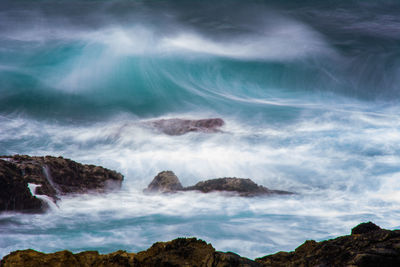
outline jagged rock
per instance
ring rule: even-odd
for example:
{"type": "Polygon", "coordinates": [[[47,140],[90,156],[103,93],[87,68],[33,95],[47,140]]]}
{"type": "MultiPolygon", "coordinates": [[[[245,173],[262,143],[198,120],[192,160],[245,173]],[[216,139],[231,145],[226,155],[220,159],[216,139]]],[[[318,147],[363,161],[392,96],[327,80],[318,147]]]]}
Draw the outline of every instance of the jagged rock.
{"type": "Polygon", "coordinates": [[[55,203],[59,195],[85,193],[94,191],[95,192],[102,193],[107,190],[120,187],[123,179],[122,175],[114,171],[109,170],[105,168],[93,165],[84,165],[71,160],[60,157],[44,156],[46,157],[32,157],[24,155],[16,155],[12,156],[0,156],[0,171],[12,176],[15,180],[19,180],[23,185],[24,191],[28,190],[29,195],[33,198],[32,194],[28,189],[28,183],[37,185],[34,194],[39,195],[44,195],[50,197],[55,203]],[[12,167],[12,171],[4,167],[6,163],[12,167]]]}
{"type": "Polygon", "coordinates": [[[27,182],[23,180],[20,170],[13,164],[4,160],[0,160],[0,211],[22,211],[24,212],[39,211],[45,208],[45,204],[40,200],[33,196],[28,188],[27,182]]]}
{"type": "Polygon", "coordinates": [[[147,250],[136,254],[123,251],[102,255],[95,251],[90,251],[74,254],[68,251],[45,254],[32,250],[15,251],[4,257],[0,262],[0,267],[23,266],[27,267],[58,266],[71,266],[84,267],[88,266],[111,267],[127,266],[138,267],[169,267],[173,266],[224,267],[307,267],[311,266],[328,267],[332,266],[339,267],[345,266],[372,267],[395,267],[400,266],[400,230],[375,229],[375,230],[357,234],[339,237],[335,239],[319,242],[309,240],[292,252],[281,252],[260,258],[253,261],[230,252],[225,253],[216,251],[211,245],[195,238],[180,238],[167,242],[158,242],[147,250]]]}
{"type": "Polygon", "coordinates": [[[62,251],[54,253],[46,254],[31,250],[25,250],[13,252],[3,258],[0,264],[1,267],[21,266],[28,267],[50,266],[81,267],[91,266],[106,267],[112,266],[117,267],[121,266],[126,267],[130,266],[135,267],[156,267],[189,266],[194,267],[198,266],[211,267],[257,267],[262,265],[233,253],[216,252],[212,246],[201,240],[194,238],[179,238],[172,241],[155,243],[152,247],[145,251],[136,254],[123,251],[119,251],[109,254],[101,255],[94,251],[91,251],[74,254],[68,251],[62,251]]]}
{"type": "Polygon", "coordinates": [[[292,252],[282,252],[256,259],[256,262],[263,264],[265,266],[283,267],[312,266],[355,266],[364,267],[383,266],[388,267],[400,266],[400,230],[393,231],[375,228],[371,231],[371,225],[367,224],[362,224],[353,229],[370,229],[367,231],[361,231],[356,234],[348,235],[325,241],[319,242],[311,240],[307,241],[292,252]]]}
{"type": "Polygon", "coordinates": [[[172,192],[178,191],[183,189],[183,188],[177,176],[171,171],[163,171],[158,174],[149,185],[145,191],[148,192],[159,192],[163,193],[172,192]]]}
{"type": "Polygon", "coordinates": [[[181,135],[185,134],[189,132],[196,132],[213,133],[218,132],[220,127],[224,126],[224,121],[220,118],[215,118],[195,120],[181,119],[173,118],[175,119],[163,119],[159,120],[151,121],[147,123],[151,126],[168,135],[181,135]]]}
{"type": "Polygon", "coordinates": [[[202,181],[193,186],[183,187],[182,186],[177,176],[171,171],[163,171],[158,174],[144,191],[147,192],[155,192],[168,193],[180,191],[199,191],[205,193],[220,191],[221,192],[227,192],[237,194],[240,196],[249,197],[262,195],[281,194],[294,194],[290,192],[278,190],[271,190],[263,186],[258,185],[249,179],[239,178],[220,178],[202,181]]]}

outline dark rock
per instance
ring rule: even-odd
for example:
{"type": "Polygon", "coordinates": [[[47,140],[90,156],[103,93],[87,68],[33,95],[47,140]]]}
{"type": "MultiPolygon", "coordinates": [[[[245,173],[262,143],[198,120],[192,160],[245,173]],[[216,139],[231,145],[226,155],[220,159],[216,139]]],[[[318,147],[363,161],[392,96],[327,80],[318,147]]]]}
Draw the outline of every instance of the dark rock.
{"type": "Polygon", "coordinates": [[[271,190],[263,186],[258,185],[249,179],[239,178],[221,178],[202,181],[193,186],[183,187],[182,186],[177,176],[171,171],[163,171],[158,174],[144,191],[147,192],[155,192],[168,193],[180,191],[199,191],[204,193],[215,192],[225,192],[237,194],[240,196],[250,197],[263,195],[282,194],[294,194],[290,192],[278,190],[271,190]]]}
{"type": "Polygon", "coordinates": [[[63,251],[46,254],[31,250],[25,250],[13,252],[3,258],[0,264],[1,267],[22,266],[26,267],[59,266],[83,267],[89,266],[104,267],[112,266],[117,267],[121,266],[125,267],[129,266],[136,267],[154,267],[189,266],[194,267],[198,266],[223,267],[257,267],[262,265],[233,253],[228,253],[216,252],[212,246],[201,240],[194,238],[179,238],[172,241],[155,243],[152,247],[145,251],[136,254],[123,251],[119,251],[101,256],[98,252],[91,251],[74,254],[68,251],[63,251]]]}
{"type": "Polygon", "coordinates": [[[53,157],[49,156],[43,157],[32,157],[24,155],[15,155],[13,156],[0,156],[0,171],[13,177],[21,183],[23,183],[22,187],[29,191],[27,186],[28,182],[37,185],[34,194],[49,196],[55,203],[59,196],[69,194],[77,194],[91,192],[95,192],[102,193],[108,190],[116,188],[120,188],[123,179],[122,175],[118,173],[99,166],[81,164],[71,160],[60,157],[53,157]],[[4,167],[6,162],[14,171],[4,167]]]}
{"type": "Polygon", "coordinates": [[[266,266],[282,267],[307,266],[358,266],[362,267],[383,266],[400,266],[400,230],[390,231],[374,227],[375,230],[361,231],[357,234],[339,237],[335,239],[320,242],[312,241],[307,241],[293,252],[282,252],[256,259],[255,261],[266,266]]]}
{"type": "Polygon", "coordinates": [[[258,185],[249,179],[239,178],[216,178],[218,179],[213,179],[200,182],[193,186],[186,187],[184,190],[187,191],[192,190],[196,190],[205,193],[213,192],[218,191],[232,192],[237,193],[241,196],[246,196],[246,197],[262,195],[279,194],[291,194],[290,192],[277,190],[271,190],[263,186],[258,185]]]}
{"type": "Polygon", "coordinates": [[[195,120],[181,119],[174,118],[176,119],[163,119],[159,120],[151,121],[146,124],[148,124],[162,132],[168,135],[181,135],[185,134],[189,132],[198,132],[211,133],[220,132],[219,128],[224,125],[224,121],[220,118],[215,118],[195,120]]]}
{"type": "Polygon", "coordinates": [[[23,180],[22,175],[20,169],[13,164],[4,160],[0,160],[0,211],[15,211],[32,212],[39,211],[43,210],[46,206],[42,201],[33,196],[28,188],[27,182],[23,180]]]}
{"type": "Polygon", "coordinates": [[[373,223],[372,222],[368,222],[366,223],[362,223],[352,229],[351,233],[352,235],[357,234],[362,234],[374,231],[380,230],[381,228],[373,223]]]}
{"type": "Polygon", "coordinates": [[[171,171],[163,171],[158,174],[149,185],[145,191],[148,192],[158,192],[162,193],[173,192],[178,191],[183,189],[183,188],[177,176],[171,171]]]}
{"type": "Polygon", "coordinates": [[[218,252],[209,244],[195,238],[180,238],[167,242],[159,242],[154,244],[147,250],[136,254],[123,251],[102,255],[95,251],[90,251],[74,254],[68,251],[63,251],[46,254],[31,250],[15,251],[4,257],[0,263],[0,267],[21,266],[29,267],[46,266],[95,266],[104,267],[109,266],[158,267],[183,266],[226,267],[298,267],[320,266],[318,267],[343,266],[374,267],[378,266],[391,267],[400,266],[400,230],[393,231],[381,229],[358,234],[339,237],[335,239],[319,242],[309,240],[292,252],[280,252],[260,258],[253,261],[230,252],[218,252]]]}

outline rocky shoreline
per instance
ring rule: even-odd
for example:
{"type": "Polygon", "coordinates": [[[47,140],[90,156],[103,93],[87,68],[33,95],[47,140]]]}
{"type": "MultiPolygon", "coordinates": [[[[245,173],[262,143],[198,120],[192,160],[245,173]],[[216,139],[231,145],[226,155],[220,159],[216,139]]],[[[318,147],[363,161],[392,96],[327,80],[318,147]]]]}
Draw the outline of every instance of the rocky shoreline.
{"type": "MultiPolygon", "coordinates": [[[[352,229],[351,235],[343,236],[333,239],[319,242],[308,240],[292,252],[280,252],[252,260],[240,256],[231,252],[220,252],[215,250],[212,245],[195,238],[180,238],[167,242],[157,242],[148,250],[137,253],[129,253],[125,251],[117,251],[113,253],[103,255],[95,251],[88,251],[75,254],[69,251],[63,251],[47,254],[35,251],[31,249],[12,252],[1,260],[0,266],[113,266],[272,266],[276,267],[313,266],[400,266],[400,230],[384,230],[370,222],[361,224],[352,229]]],[[[64,195],[90,193],[102,193],[120,188],[123,180],[122,174],[99,166],[81,164],[63,157],[14,155],[15,156],[0,156],[0,211],[35,212],[45,212],[50,202],[55,203],[64,195]]],[[[175,193],[183,191],[197,191],[202,193],[221,192],[242,197],[267,196],[275,194],[280,195],[289,195],[295,193],[278,190],[271,190],[248,179],[240,178],[219,178],[197,182],[194,186],[183,187],[177,176],[171,171],[163,171],[158,174],[144,191],[148,193],[175,193]]]]}
{"type": "Polygon", "coordinates": [[[35,251],[31,249],[15,251],[4,257],[0,263],[0,267],[23,266],[27,267],[58,266],[66,267],[70,266],[85,267],[89,266],[108,267],[140,267],[144,266],[155,267],[187,266],[210,267],[265,267],[326,266],[353,266],[363,267],[382,266],[389,267],[400,266],[400,230],[384,230],[372,223],[363,223],[352,229],[351,235],[342,236],[334,239],[319,242],[308,240],[291,252],[281,252],[252,260],[240,256],[234,253],[216,251],[212,246],[204,241],[194,238],[180,238],[167,242],[157,242],[145,251],[134,253],[123,251],[118,251],[108,254],[100,254],[96,251],[87,251],[74,254],[66,250],[48,254],[35,251]]]}

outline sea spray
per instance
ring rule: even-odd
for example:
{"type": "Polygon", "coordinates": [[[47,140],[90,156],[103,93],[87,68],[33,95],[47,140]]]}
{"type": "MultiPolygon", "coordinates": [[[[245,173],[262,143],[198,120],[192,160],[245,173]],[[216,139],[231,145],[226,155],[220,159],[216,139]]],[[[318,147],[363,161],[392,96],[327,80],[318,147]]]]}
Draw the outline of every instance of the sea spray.
{"type": "Polygon", "coordinates": [[[58,208],[41,215],[5,214],[0,215],[0,256],[18,249],[31,248],[48,252],[65,249],[109,252],[121,249],[136,251],[147,249],[153,242],[170,240],[179,236],[196,236],[212,243],[216,249],[233,251],[252,258],[283,250],[291,250],[308,238],[320,240],[348,233],[348,229],[362,221],[372,221],[385,228],[399,228],[399,202],[397,181],[400,171],[400,111],[398,107],[400,58],[398,46],[399,6],[398,1],[305,1],[301,3],[276,1],[161,1],[47,1],[6,1],[0,2],[0,153],[4,155],[20,154],[64,156],[83,163],[100,165],[124,173],[125,179],[121,190],[104,196],[92,195],[61,198],[58,208]],[[267,187],[297,192],[294,196],[248,199],[186,192],[173,195],[144,195],[142,191],[158,172],[173,170],[185,186],[207,179],[226,177],[249,178],[267,187]],[[219,117],[225,120],[223,132],[210,134],[192,132],[179,136],[168,136],[142,124],[148,121],[174,118],[198,119],[219,117]]]}

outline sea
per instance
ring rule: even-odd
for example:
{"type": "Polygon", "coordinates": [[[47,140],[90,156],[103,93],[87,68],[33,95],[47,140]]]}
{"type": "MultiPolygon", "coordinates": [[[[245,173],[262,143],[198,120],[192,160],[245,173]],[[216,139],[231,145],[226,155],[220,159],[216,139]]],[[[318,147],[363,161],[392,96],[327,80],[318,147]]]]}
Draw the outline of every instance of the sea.
{"type": "Polygon", "coordinates": [[[62,156],[81,163],[98,165],[121,172],[125,177],[120,190],[107,193],[64,196],[44,214],[0,213],[0,258],[12,251],[30,248],[47,253],[66,249],[75,252],[94,250],[105,253],[121,250],[136,252],[146,249],[158,241],[167,241],[180,237],[196,237],[212,244],[217,250],[234,252],[252,259],[280,251],[291,251],[308,239],[320,241],[351,233],[351,228],[362,222],[371,221],[386,229],[400,228],[400,2],[396,0],[269,0],[202,0],[1,0],[0,5],[0,155],[62,156]],[[247,198],[217,193],[184,192],[166,195],[142,193],[158,172],[172,170],[185,187],[207,179],[226,177],[248,178],[268,188],[290,191],[297,194],[247,198]],[[145,122],[172,118],[189,119],[221,118],[226,122],[218,133],[193,132],[171,137],[148,126],[145,122]]]}

